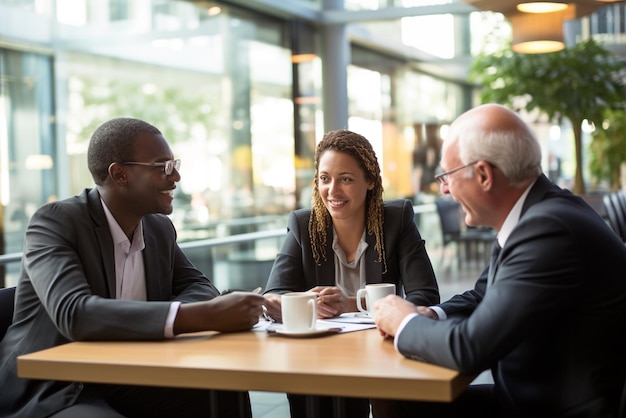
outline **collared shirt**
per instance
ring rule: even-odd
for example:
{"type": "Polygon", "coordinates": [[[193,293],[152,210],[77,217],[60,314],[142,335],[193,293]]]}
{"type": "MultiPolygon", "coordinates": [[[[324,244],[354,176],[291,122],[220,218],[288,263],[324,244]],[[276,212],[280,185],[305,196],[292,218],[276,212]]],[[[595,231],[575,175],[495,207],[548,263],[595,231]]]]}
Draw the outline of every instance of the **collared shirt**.
{"type": "Polygon", "coordinates": [[[142,222],[140,222],[134,232],[132,242],[128,238],[119,225],[104,202],[102,201],[103,206],[107,219],[113,240],[114,246],[116,281],[116,298],[121,299],[147,301],[144,266],[142,250],[146,247],[143,237],[143,231],[142,222]]]}
{"type": "Polygon", "coordinates": [[[348,262],[346,255],[337,242],[337,235],[333,227],[333,237],[332,248],[335,254],[335,264],[336,284],[343,291],[346,296],[356,296],[357,291],[365,286],[366,282],[365,275],[365,263],[362,263],[362,257],[368,247],[365,237],[365,231],[364,231],[356,251],[355,258],[352,262],[348,262]]]}
{"type": "MultiPolygon", "coordinates": [[[[537,180],[536,178],[524,191],[508,214],[502,226],[498,232],[496,237],[499,245],[503,248],[510,235],[519,222],[523,205],[527,197],[530,190],[537,180]]],[[[398,338],[405,326],[412,318],[418,315],[417,313],[411,313],[404,318],[399,326],[394,339],[394,345],[397,351],[398,338]]],[[[447,315],[443,309],[438,306],[430,306],[429,308],[436,312],[440,320],[446,319],[447,315]]]]}
{"type": "MultiPolygon", "coordinates": [[[[116,299],[147,301],[147,294],[143,256],[143,250],[145,247],[143,232],[143,224],[140,222],[134,232],[132,242],[128,238],[119,225],[111,213],[105,202],[101,198],[101,201],[113,240],[114,244],[115,271],[116,277],[116,299]]],[[[174,338],[173,325],[180,302],[175,302],[170,305],[170,309],[167,318],[164,331],[165,338],[174,338]]]]}
{"type": "Polygon", "coordinates": [[[507,216],[500,230],[498,231],[497,238],[499,244],[503,249],[505,244],[513,230],[517,225],[519,221],[521,214],[522,208],[530,190],[537,180],[535,180],[528,186],[524,192],[520,197],[507,216]]]}

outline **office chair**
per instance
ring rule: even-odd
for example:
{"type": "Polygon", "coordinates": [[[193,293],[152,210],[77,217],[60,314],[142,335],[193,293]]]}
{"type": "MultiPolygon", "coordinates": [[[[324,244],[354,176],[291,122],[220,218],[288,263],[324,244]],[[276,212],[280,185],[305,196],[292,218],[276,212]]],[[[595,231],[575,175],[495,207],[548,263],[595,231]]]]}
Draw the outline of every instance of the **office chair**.
{"type": "MultiPolygon", "coordinates": [[[[626,227],[626,223],[620,221],[619,207],[615,205],[616,201],[612,198],[612,194],[605,194],[602,201],[611,228],[622,241],[626,243],[626,231],[622,228],[626,227]]],[[[626,211],[621,215],[626,217],[626,211]]]]}
{"type": "Polygon", "coordinates": [[[8,328],[11,324],[14,310],[14,297],[16,288],[14,287],[0,289],[0,340],[3,338],[8,328]]]}
{"type": "Polygon", "coordinates": [[[624,237],[624,241],[626,242],[626,206],[623,205],[622,201],[618,192],[613,192],[609,194],[609,195],[617,216],[617,221],[619,222],[622,233],[624,237]]]}
{"type": "Polygon", "coordinates": [[[456,243],[456,250],[457,260],[460,262],[462,258],[460,252],[460,245],[465,246],[465,259],[469,260],[472,247],[476,250],[472,253],[475,254],[477,262],[482,258],[486,260],[486,256],[489,252],[489,248],[493,243],[497,234],[492,228],[472,227],[465,227],[461,205],[457,202],[450,199],[440,198],[435,201],[437,212],[439,216],[442,233],[442,242],[444,248],[452,243],[456,243]]]}
{"type": "Polygon", "coordinates": [[[616,193],[618,197],[618,200],[623,211],[624,210],[626,213],[626,191],[624,190],[620,190],[616,192],[616,193]]]}
{"type": "Polygon", "coordinates": [[[622,229],[626,236],[626,193],[622,190],[611,193],[611,198],[618,214],[618,218],[622,223],[622,229]]]}

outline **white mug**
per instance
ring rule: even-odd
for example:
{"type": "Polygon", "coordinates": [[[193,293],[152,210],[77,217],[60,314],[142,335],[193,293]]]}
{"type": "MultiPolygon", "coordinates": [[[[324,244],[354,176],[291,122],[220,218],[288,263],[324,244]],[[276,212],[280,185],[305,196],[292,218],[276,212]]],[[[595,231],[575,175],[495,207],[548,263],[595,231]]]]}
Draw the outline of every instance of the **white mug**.
{"type": "Polygon", "coordinates": [[[281,306],[282,318],[284,329],[288,332],[307,332],[316,330],[317,312],[317,294],[313,292],[292,292],[281,295],[281,306]]]}
{"type": "Polygon", "coordinates": [[[370,317],[374,318],[376,313],[374,305],[377,301],[391,294],[395,294],[395,284],[391,283],[376,283],[374,284],[367,284],[364,289],[359,289],[356,294],[357,308],[362,312],[367,313],[370,317]],[[361,301],[365,295],[367,309],[363,308],[361,301]]]}

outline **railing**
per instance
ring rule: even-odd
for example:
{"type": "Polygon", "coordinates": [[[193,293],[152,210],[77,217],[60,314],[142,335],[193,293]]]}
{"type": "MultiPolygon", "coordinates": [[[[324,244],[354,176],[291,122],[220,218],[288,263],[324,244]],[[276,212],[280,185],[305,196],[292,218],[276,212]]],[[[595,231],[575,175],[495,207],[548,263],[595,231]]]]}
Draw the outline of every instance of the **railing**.
{"type": "MultiPolygon", "coordinates": [[[[265,285],[274,259],[287,232],[285,223],[284,227],[272,229],[183,242],[179,244],[196,267],[214,282],[219,289],[231,288],[250,289],[265,285]]],[[[433,234],[439,234],[438,224],[433,232],[433,225],[434,219],[427,216],[435,213],[435,204],[421,204],[414,207],[416,221],[423,236],[431,243],[436,243],[438,238],[432,239],[433,234]]],[[[0,255],[0,266],[21,262],[22,252],[0,255]]],[[[12,270],[5,273],[7,277],[6,286],[11,285],[17,280],[18,266],[14,266],[12,270]]]]}

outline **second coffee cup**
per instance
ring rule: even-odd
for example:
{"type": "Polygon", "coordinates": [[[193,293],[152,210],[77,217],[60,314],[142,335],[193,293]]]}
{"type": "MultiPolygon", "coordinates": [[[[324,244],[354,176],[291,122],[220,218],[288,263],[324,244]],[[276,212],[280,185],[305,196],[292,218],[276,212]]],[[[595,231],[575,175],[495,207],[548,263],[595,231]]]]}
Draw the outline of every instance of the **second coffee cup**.
{"type": "Polygon", "coordinates": [[[313,292],[292,292],[281,295],[281,308],[283,325],[286,332],[300,333],[304,332],[315,331],[317,318],[317,294],[313,292]]]}
{"type": "Polygon", "coordinates": [[[362,312],[367,313],[370,317],[374,318],[376,313],[374,307],[375,302],[391,294],[395,294],[395,284],[391,283],[376,283],[374,284],[367,284],[364,289],[358,289],[356,296],[357,308],[362,312]],[[367,309],[362,306],[362,298],[365,297],[367,309]]]}

